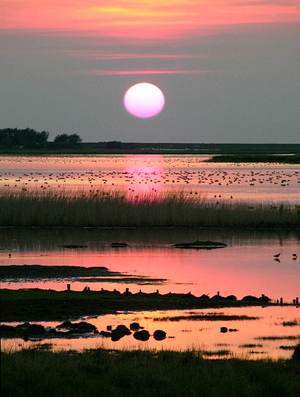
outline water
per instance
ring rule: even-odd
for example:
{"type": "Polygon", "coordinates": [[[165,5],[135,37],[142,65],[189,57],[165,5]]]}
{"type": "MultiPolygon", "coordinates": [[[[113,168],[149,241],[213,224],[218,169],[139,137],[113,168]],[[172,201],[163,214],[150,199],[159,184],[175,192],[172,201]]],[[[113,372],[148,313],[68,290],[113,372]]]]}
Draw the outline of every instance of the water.
{"type": "MultiPolygon", "coordinates": [[[[0,230],[0,265],[52,265],[105,266],[110,270],[138,276],[140,275],[167,279],[163,285],[144,285],[98,282],[88,283],[72,281],[72,290],[82,290],[87,284],[92,289],[116,289],[123,290],[128,287],[134,292],[141,290],[148,292],[158,289],[161,293],[174,292],[191,292],[196,295],[206,293],[212,295],[219,291],[224,295],[234,294],[240,297],[250,294],[259,295],[263,293],[274,299],[282,297],[289,301],[300,295],[300,252],[299,248],[300,232],[279,233],[275,232],[259,232],[249,231],[237,232],[196,229],[159,229],[155,231],[131,229],[116,230],[112,229],[87,229],[56,230],[55,231],[38,229],[30,231],[7,229],[0,230]],[[197,239],[227,242],[228,248],[212,250],[183,250],[174,248],[172,244],[184,241],[193,241],[197,239]],[[115,241],[124,241],[128,243],[128,248],[111,248],[110,244],[115,241]],[[65,249],[61,246],[66,244],[79,244],[87,246],[87,249],[65,249]],[[280,252],[280,262],[274,260],[273,255],[280,252]],[[298,260],[293,260],[292,253],[298,253],[298,260]]],[[[67,280],[35,281],[33,282],[1,282],[2,288],[19,288],[28,287],[51,288],[59,290],[66,289],[67,280]]]]}
{"type": "MultiPolygon", "coordinates": [[[[152,292],[158,289],[160,293],[177,292],[214,295],[218,290],[223,295],[235,294],[239,298],[249,294],[258,295],[265,294],[274,299],[282,298],[289,302],[300,294],[300,231],[268,231],[184,229],[158,229],[154,230],[125,228],[121,229],[37,229],[25,230],[13,229],[0,229],[0,265],[48,265],[105,266],[110,270],[132,275],[167,279],[162,285],[114,282],[81,282],[73,280],[70,287],[74,290],[81,290],[88,285],[92,290],[111,289],[152,292]],[[228,248],[213,250],[180,250],[173,247],[174,243],[206,239],[228,243],[228,248]],[[128,242],[128,248],[113,249],[110,244],[116,241],[128,242]],[[87,245],[86,249],[63,249],[64,244],[74,244],[87,245]],[[275,261],[273,256],[280,252],[280,261],[275,261]],[[298,259],[292,259],[296,252],[298,259]]],[[[284,202],[292,205],[300,203],[300,165],[260,164],[226,164],[206,163],[204,156],[126,155],[120,156],[0,157],[0,193],[20,191],[87,192],[120,190],[127,198],[148,194],[158,198],[167,192],[192,194],[196,197],[220,201],[225,200],[274,203],[284,202]]],[[[99,337],[25,342],[19,339],[4,340],[1,347],[5,349],[16,348],[50,342],[54,350],[65,349],[84,349],[93,347],[118,348],[156,348],[182,350],[190,348],[213,351],[228,350],[230,355],[254,358],[289,358],[292,353],[291,348],[300,340],[275,340],[257,341],[257,336],[283,336],[300,335],[300,326],[284,327],[282,323],[300,318],[299,309],[294,307],[270,307],[266,308],[249,308],[194,310],[195,313],[220,312],[227,314],[254,314],[260,318],[254,321],[213,322],[209,321],[155,321],[160,317],[176,315],[188,315],[190,311],[156,311],[107,315],[88,319],[101,330],[108,326],[138,321],[151,332],[157,329],[165,329],[170,338],[160,342],[151,339],[147,342],[137,342],[131,335],[115,342],[99,337]],[[238,332],[220,334],[220,326],[236,328],[238,332]],[[242,347],[246,344],[255,346],[242,347]]],[[[64,291],[69,280],[54,280],[14,281],[3,281],[0,288],[51,288],[64,291]]],[[[44,325],[53,326],[58,324],[44,321],[44,325]]]]}
{"type": "MultiPolygon", "coordinates": [[[[133,312],[99,316],[95,318],[87,318],[86,321],[92,323],[100,330],[105,330],[108,325],[115,327],[119,324],[129,325],[132,321],[137,321],[151,333],[158,329],[164,329],[167,333],[167,338],[162,341],[157,341],[151,336],[149,340],[145,342],[138,341],[131,335],[125,337],[116,342],[98,335],[89,338],[77,337],[69,339],[48,339],[33,341],[25,341],[21,339],[7,339],[2,341],[2,350],[17,350],[26,347],[37,347],[43,344],[51,344],[51,350],[77,350],[81,351],[92,348],[123,349],[144,349],[185,350],[190,349],[213,352],[222,351],[228,351],[223,357],[227,358],[232,356],[251,359],[270,358],[275,359],[291,357],[295,345],[300,342],[300,326],[289,327],[281,325],[285,321],[300,320],[300,309],[293,307],[279,307],[257,308],[251,308],[217,309],[168,311],[133,312]],[[183,315],[187,316],[191,314],[220,313],[234,315],[245,315],[259,317],[259,320],[231,321],[195,321],[185,320],[177,322],[171,321],[158,321],[161,317],[183,315]],[[237,329],[236,332],[221,333],[219,328],[224,326],[237,329]],[[273,336],[284,338],[279,340],[260,340],[259,337],[271,337],[273,336]],[[293,336],[294,340],[283,339],[293,336]]],[[[60,323],[57,322],[39,322],[45,326],[54,327],[60,323]]],[[[220,358],[217,353],[206,358],[220,358]]]]}
{"type": "Polygon", "coordinates": [[[32,191],[76,192],[119,191],[129,198],[144,195],[151,195],[158,198],[166,192],[181,192],[198,197],[211,199],[216,201],[229,200],[243,201],[300,204],[300,165],[266,164],[259,164],[207,163],[208,156],[196,155],[100,155],[98,156],[58,156],[44,157],[0,156],[0,192],[25,191],[32,191]]]}

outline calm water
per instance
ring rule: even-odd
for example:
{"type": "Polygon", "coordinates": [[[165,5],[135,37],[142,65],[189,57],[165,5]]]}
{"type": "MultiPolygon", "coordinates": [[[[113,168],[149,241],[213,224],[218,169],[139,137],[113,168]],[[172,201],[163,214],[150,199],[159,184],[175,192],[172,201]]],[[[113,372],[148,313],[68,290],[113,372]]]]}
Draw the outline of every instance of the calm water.
{"type": "Polygon", "coordinates": [[[123,192],[129,198],[136,196],[148,194],[158,197],[166,192],[182,192],[219,201],[224,200],[283,202],[295,204],[300,203],[300,165],[258,164],[239,164],[205,163],[207,157],[199,155],[182,155],[178,156],[170,155],[102,155],[96,156],[26,157],[0,156],[0,192],[21,190],[73,192],[78,191],[94,192],[106,190],[110,191],[115,190],[123,192]]]}
{"type": "MultiPolygon", "coordinates": [[[[146,285],[117,283],[72,281],[72,289],[81,290],[88,285],[93,291],[101,288],[138,291],[189,292],[199,295],[204,293],[214,295],[218,290],[223,295],[234,294],[238,296],[266,294],[275,300],[281,297],[287,302],[300,295],[300,232],[274,231],[267,232],[193,229],[158,229],[154,231],[125,228],[120,230],[83,228],[59,230],[36,229],[30,230],[0,229],[0,265],[21,265],[25,264],[95,266],[105,266],[110,270],[133,275],[167,279],[162,285],[146,285]],[[173,248],[171,244],[198,239],[227,242],[228,248],[215,250],[182,250],[173,248]],[[128,242],[128,248],[114,249],[109,245],[116,241],[128,242]],[[62,249],[63,244],[76,244],[87,245],[86,249],[62,249]],[[280,261],[275,261],[272,256],[280,252],[280,261]],[[293,260],[295,252],[299,258],[293,260]]],[[[24,190],[62,192],[116,190],[123,192],[129,199],[137,195],[149,194],[159,197],[166,192],[181,192],[215,200],[240,200],[300,204],[300,165],[250,164],[245,165],[204,163],[204,156],[125,156],[0,157],[0,193],[24,190]]],[[[255,358],[268,357],[289,357],[292,350],[280,348],[296,344],[299,340],[256,341],[256,337],[278,335],[286,336],[300,335],[300,327],[283,327],[282,322],[300,319],[299,309],[294,307],[278,307],[274,308],[245,308],[213,310],[227,314],[255,314],[260,320],[229,322],[195,321],[165,322],[157,321],[160,316],[187,315],[188,311],[124,313],[96,317],[88,320],[104,330],[109,325],[138,321],[150,331],[165,329],[170,337],[159,343],[152,338],[147,342],[138,342],[130,335],[115,343],[100,337],[45,341],[53,344],[53,349],[83,349],[91,347],[124,348],[165,348],[177,350],[191,348],[206,350],[229,350],[231,354],[255,358]],[[220,327],[238,328],[238,332],[221,334],[220,327]],[[261,345],[246,348],[244,344],[261,345]]],[[[1,283],[1,288],[39,287],[61,290],[66,289],[67,280],[6,281],[1,283]]],[[[4,341],[2,345],[5,349],[16,348],[41,342],[26,342],[17,339],[4,341]]],[[[58,323],[43,323],[52,327],[58,323]]]]}
{"type": "MultiPolygon", "coordinates": [[[[300,294],[300,232],[281,233],[241,232],[174,229],[155,230],[155,232],[132,229],[115,230],[111,229],[101,229],[62,230],[54,232],[50,230],[16,231],[12,229],[2,229],[0,233],[0,265],[20,265],[24,264],[96,266],[106,266],[109,270],[136,275],[148,276],[168,279],[162,286],[96,282],[90,283],[72,282],[72,289],[81,291],[86,284],[93,289],[105,288],[110,289],[116,288],[123,290],[128,287],[133,291],[153,291],[157,289],[161,292],[191,292],[197,295],[205,293],[212,295],[219,291],[222,295],[235,294],[239,297],[249,294],[259,295],[264,293],[275,299],[281,297],[290,301],[300,294]],[[228,248],[212,250],[184,250],[173,248],[171,244],[184,241],[193,241],[197,239],[222,241],[228,244],[228,248]],[[128,248],[114,249],[109,245],[115,241],[124,241],[128,243],[128,248]],[[60,247],[65,244],[79,244],[86,245],[87,249],[65,249],[60,247]],[[280,262],[275,261],[272,256],[277,253],[281,253],[280,262]],[[293,260],[293,253],[299,254],[297,260],[293,260]]],[[[38,287],[43,288],[66,289],[66,280],[45,281],[41,280],[32,282],[1,282],[2,288],[38,287]]]]}
{"type": "MultiPolygon", "coordinates": [[[[110,339],[99,336],[87,338],[59,339],[46,339],[42,341],[24,341],[20,339],[7,339],[2,341],[2,349],[9,350],[32,346],[38,346],[44,343],[50,343],[53,350],[82,350],[92,348],[125,349],[158,349],[181,350],[193,349],[213,352],[225,350],[229,353],[223,357],[235,356],[254,359],[267,358],[289,358],[292,354],[292,347],[300,342],[300,326],[289,327],[281,325],[285,321],[300,320],[300,309],[293,307],[271,307],[267,308],[246,308],[224,309],[218,310],[214,309],[185,311],[158,311],[131,313],[123,313],[112,315],[105,315],[94,318],[87,318],[87,321],[95,325],[100,330],[105,330],[108,325],[116,326],[121,323],[129,326],[130,322],[137,321],[151,333],[158,329],[164,329],[167,333],[168,338],[162,341],[156,341],[152,336],[147,342],[141,342],[134,339],[131,334],[114,343],[110,339]],[[183,315],[213,313],[244,315],[259,317],[259,320],[233,321],[195,321],[185,320],[177,322],[171,321],[159,321],[161,317],[183,315]],[[220,326],[234,328],[239,331],[224,334],[220,333],[220,326]],[[280,336],[282,340],[259,340],[260,337],[269,337],[280,336]],[[294,340],[284,339],[288,336],[295,336],[294,340]]],[[[40,322],[45,326],[56,326],[59,322],[40,322]]],[[[211,358],[219,357],[216,355],[211,358]]]]}

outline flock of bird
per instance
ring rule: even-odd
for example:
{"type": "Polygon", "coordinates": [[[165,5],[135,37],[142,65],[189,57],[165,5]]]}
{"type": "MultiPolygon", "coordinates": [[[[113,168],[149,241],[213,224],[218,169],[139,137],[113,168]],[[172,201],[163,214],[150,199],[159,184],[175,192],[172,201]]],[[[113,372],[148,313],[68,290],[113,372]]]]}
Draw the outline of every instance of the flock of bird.
{"type": "Polygon", "coordinates": [[[127,164],[123,160],[119,163],[115,161],[105,165],[101,169],[101,161],[98,157],[98,162],[86,163],[86,168],[83,160],[77,164],[69,163],[65,161],[54,165],[44,169],[42,164],[24,164],[24,168],[20,167],[7,171],[4,164],[0,164],[0,191],[71,191],[75,190],[94,193],[105,191],[124,191],[130,194],[159,194],[163,192],[183,192],[198,195],[204,195],[209,198],[239,199],[249,197],[266,198],[269,194],[271,201],[274,194],[280,197],[287,187],[286,195],[291,190],[296,197],[299,189],[298,199],[300,202],[300,170],[296,168],[267,167],[263,168],[239,167],[222,167],[214,168],[202,162],[195,164],[194,160],[190,162],[186,161],[181,162],[176,159],[172,163],[171,159],[161,165],[155,161],[138,161],[127,164]]]}

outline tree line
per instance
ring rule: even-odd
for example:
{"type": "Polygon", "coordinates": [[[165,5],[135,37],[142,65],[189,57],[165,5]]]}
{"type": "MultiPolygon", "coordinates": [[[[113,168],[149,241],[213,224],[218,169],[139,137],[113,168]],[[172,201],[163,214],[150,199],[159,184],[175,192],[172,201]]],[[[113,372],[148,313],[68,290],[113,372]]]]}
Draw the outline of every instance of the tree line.
{"type": "Polygon", "coordinates": [[[28,128],[24,129],[10,128],[5,129],[0,129],[0,147],[7,148],[46,148],[50,146],[61,147],[72,147],[76,146],[81,143],[81,137],[77,134],[59,134],[54,138],[54,142],[48,142],[49,132],[45,131],[37,131],[33,129],[28,128]]]}

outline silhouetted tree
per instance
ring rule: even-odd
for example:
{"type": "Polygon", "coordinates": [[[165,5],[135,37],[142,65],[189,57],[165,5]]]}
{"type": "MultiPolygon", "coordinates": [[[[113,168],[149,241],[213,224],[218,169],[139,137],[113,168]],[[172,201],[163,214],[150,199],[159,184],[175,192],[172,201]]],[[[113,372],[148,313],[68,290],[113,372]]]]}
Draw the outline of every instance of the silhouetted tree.
{"type": "Polygon", "coordinates": [[[71,135],[65,134],[60,134],[55,137],[54,142],[57,146],[64,147],[70,147],[78,145],[80,142],[81,144],[81,137],[77,134],[69,134],[71,135]]]}
{"type": "Polygon", "coordinates": [[[47,131],[43,131],[39,132],[29,128],[23,129],[14,129],[9,128],[5,129],[0,129],[0,146],[8,148],[15,148],[20,147],[29,148],[42,147],[46,146],[49,134],[47,131]]]}

